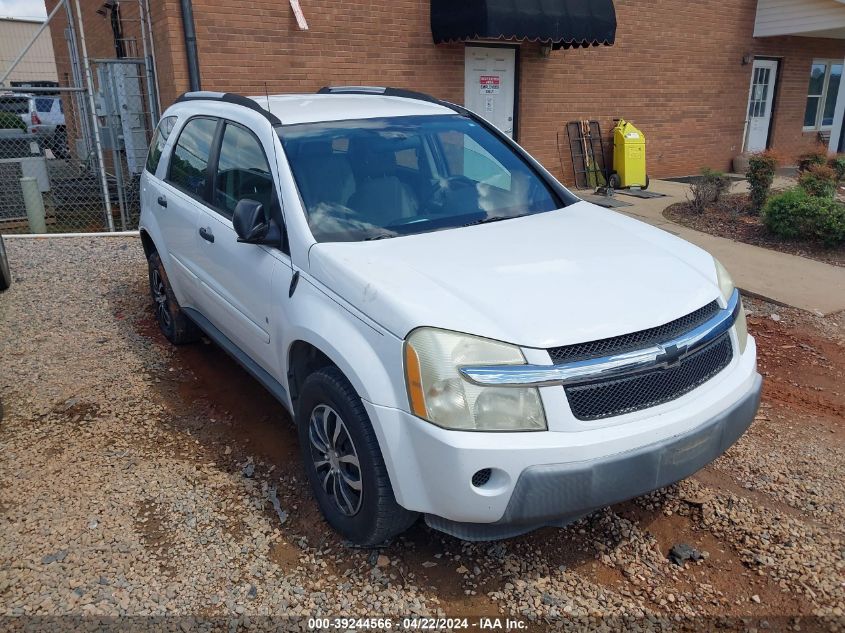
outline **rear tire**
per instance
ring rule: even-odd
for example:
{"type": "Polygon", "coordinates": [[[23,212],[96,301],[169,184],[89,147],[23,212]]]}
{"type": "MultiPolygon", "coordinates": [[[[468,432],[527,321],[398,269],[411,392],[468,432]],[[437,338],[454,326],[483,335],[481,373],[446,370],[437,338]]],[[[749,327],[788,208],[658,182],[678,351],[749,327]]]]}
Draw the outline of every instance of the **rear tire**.
{"type": "Polygon", "coordinates": [[[157,252],[152,252],[149,257],[148,262],[150,290],[157,322],[164,336],[174,345],[180,345],[190,343],[198,340],[200,333],[199,329],[185,314],[180,307],[171,287],[161,259],[157,252]]]}
{"type": "Polygon", "coordinates": [[[366,547],[376,546],[406,530],[416,521],[418,515],[401,507],[396,501],[376,436],[360,398],[342,372],[335,367],[325,367],[308,376],[301,389],[296,417],[303,464],[317,502],[328,523],[345,538],[358,545],[366,547]]]}
{"type": "Polygon", "coordinates": [[[6,290],[11,284],[12,280],[4,242],[2,236],[0,236],[0,291],[6,290]]]}

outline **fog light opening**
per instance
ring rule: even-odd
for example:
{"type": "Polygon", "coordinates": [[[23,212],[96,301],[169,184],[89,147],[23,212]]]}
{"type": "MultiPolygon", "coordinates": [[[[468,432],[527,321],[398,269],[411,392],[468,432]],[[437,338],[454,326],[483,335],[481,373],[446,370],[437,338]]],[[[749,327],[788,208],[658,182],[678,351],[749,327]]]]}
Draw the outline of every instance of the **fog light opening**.
{"type": "Polygon", "coordinates": [[[472,485],[477,488],[482,487],[489,482],[492,474],[491,468],[485,468],[477,471],[472,477],[472,485]]]}

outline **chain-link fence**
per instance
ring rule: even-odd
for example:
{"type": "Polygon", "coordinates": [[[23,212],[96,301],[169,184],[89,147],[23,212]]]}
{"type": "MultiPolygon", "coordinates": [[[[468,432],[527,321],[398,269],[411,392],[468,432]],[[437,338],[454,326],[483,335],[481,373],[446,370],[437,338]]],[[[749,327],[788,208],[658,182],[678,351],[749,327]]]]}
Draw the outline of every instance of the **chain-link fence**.
{"type": "MultiPolygon", "coordinates": [[[[13,86],[0,86],[0,233],[87,232],[137,229],[140,208],[139,181],[158,110],[152,60],[146,45],[149,31],[145,0],[106,3],[94,13],[87,4],[81,5],[85,21],[74,19],[72,2],[57,0],[48,26],[52,31],[58,80],[53,87],[43,80],[28,82],[19,75],[13,86]]],[[[36,67],[28,57],[44,52],[24,45],[16,67],[36,67]]]]}
{"type": "Polygon", "coordinates": [[[101,178],[101,167],[87,117],[87,108],[80,102],[87,97],[84,91],[70,89],[33,93],[16,90],[0,96],[0,121],[5,125],[0,131],[0,230],[4,233],[77,232],[109,230],[110,226],[101,178]],[[19,123],[13,120],[17,115],[19,123]]]}

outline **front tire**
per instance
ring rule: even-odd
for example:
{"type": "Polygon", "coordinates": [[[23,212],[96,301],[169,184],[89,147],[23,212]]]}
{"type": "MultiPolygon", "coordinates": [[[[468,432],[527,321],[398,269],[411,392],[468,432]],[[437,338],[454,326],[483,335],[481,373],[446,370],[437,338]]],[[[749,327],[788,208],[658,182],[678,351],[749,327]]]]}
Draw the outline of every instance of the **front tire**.
{"type": "Polygon", "coordinates": [[[161,259],[157,251],[149,255],[148,264],[150,290],[155,312],[156,320],[162,333],[173,345],[180,345],[196,341],[199,337],[199,329],[185,314],[180,307],[171,287],[161,259]]]}
{"type": "Polygon", "coordinates": [[[318,370],[307,377],[301,390],[297,413],[297,423],[300,447],[305,470],[318,504],[328,523],[349,541],[364,547],[376,546],[404,531],[416,521],[417,514],[404,509],[396,502],[376,436],[360,398],[344,375],[335,366],[318,370]]]}

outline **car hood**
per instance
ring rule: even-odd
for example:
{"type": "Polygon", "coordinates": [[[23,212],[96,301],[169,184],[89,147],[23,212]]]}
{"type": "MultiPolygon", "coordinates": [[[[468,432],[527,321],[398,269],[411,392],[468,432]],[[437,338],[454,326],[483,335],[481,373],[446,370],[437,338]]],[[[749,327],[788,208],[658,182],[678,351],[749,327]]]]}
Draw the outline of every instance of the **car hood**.
{"type": "Polygon", "coordinates": [[[309,253],[310,274],[336,294],[401,339],[418,326],[432,326],[496,339],[527,347],[546,348],[614,336],[663,324],[696,310],[720,295],[713,260],[706,252],[670,234],[617,213],[583,201],[555,211],[493,223],[367,242],[314,244],[309,253]]]}

